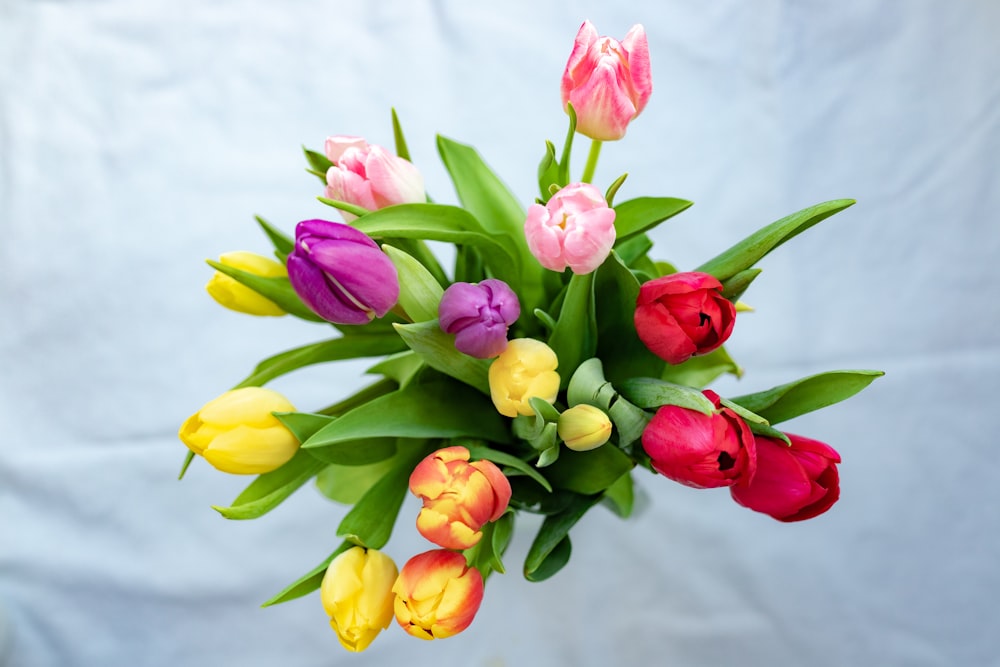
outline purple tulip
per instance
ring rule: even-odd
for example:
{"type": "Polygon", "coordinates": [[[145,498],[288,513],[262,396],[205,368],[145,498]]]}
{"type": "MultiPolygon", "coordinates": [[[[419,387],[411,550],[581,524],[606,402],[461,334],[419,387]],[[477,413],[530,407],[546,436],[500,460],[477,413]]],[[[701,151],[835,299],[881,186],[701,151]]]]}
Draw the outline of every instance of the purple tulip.
{"type": "Polygon", "coordinates": [[[373,240],[359,230],[344,224],[316,219],[299,222],[296,228],[295,246],[287,261],[288,274],[293,288],[306,305],[318,315],[328,321],[339,324],[366,324],[376,317],[382,317],[396,304],[399,293],[398,277],[394,265],[373,240]]]}
{"type": "Polygon", "coordinates": [[[444,292],[439,307],[439,324],[446,333],[455,334],[455,348],[472,357],[484,359],[496,357],[506,349],[508,327],[516,321],[520,314],[520,306],[517,296],[505,282],[495,279],[488,279],[476,284],[459,282],[451,285],[444,292]]]}

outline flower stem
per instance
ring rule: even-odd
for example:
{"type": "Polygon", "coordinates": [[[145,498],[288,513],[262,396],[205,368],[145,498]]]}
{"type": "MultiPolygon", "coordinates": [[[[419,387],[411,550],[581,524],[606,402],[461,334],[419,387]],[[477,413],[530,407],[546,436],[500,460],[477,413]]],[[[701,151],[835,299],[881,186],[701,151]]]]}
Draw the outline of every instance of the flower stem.
{"type": "Polygon", "coordinates": [[[602,144],[603,143],[599,140],[594,139],[591,144],[581,181],[585,183],[590,183],[593,177],[597,164],[602,144]]]}

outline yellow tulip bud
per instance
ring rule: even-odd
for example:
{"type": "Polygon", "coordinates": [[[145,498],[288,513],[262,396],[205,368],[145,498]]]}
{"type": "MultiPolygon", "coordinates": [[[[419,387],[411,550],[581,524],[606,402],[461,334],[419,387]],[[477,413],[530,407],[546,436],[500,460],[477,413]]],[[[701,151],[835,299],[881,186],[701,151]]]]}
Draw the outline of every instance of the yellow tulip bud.
{"type": "MultiPolygon", "coordinates": [[[[206,285],[206,289],[211,297],[221,305],[235,311],[258,316],[281,316],[287,314],[278,305],[231,277],[217,271],[206,285]]],[[[244,251],[236,251],[220,255],[218,263],[262,277],[280,277],[287,276],[286,266],[278,262],[256,254],[244,251]]]]}
{"type": "Polygon", "coordinates": [[[608,416],[599,408],[586,404],[580,404],[568,409],[560,415],[557,427],[558,435],[570,449],[577,451],[587,451],[598,447],[604,444],[609,440],[612,429],[612,424],[608,416]]]}
{"type": "Polygon", "coordinates": [[[222,471],[237,474],[259,474],[275,470],[292,458],[298,449],[299,441],[271,412],[292,412],[296,410],[286,398],[277,392],[259,387],[247,387],[229,391],[207,403],[200,410],[185,421],[179,432],[180,439],[196,454],[202,455],[211,465],[222,471]]]}
{"type": "Polygon", "coordinates": [[[398,569],[390,557],[376,550],[355,546],[340,554],[331,561],[322,580],[320,592],[323,606],[330,618],[330,624],[344,648],[353,652],[360,652],[366,649],[380,632],[389,625],[394,615],[393,609],[394,595],[392,590],[398,574],[398,569]]]}
{"type": "Polygon", "coordinates": [[[560,378],[556,370],[559,361],[554,351],[546,343],[533,339],[523,338],[509,341],[506,349],[490,365],[488,375],[491,397],[498,412],[509,417],[514,417],[519,414],[529,416],[535,414],[529,403],[529,398],[538,397],[551,403],[555,400],[559,390],[560,378]]]}

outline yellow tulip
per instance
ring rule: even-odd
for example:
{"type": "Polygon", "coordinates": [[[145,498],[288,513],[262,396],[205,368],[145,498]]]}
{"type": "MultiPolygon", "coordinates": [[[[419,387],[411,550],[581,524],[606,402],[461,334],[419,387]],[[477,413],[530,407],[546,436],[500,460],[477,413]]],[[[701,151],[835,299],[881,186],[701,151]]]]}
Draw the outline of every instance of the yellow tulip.
{"type": "Polygon", "coordinates": [[[393,609],[394,595],[392,590],[398,574],[396,566],[390,557],[376,550],[355,546],[340,554],[329,564],[321,584],[321,601],[341,644],[349,651],[358,652],[365,650],[382,630],[388,627],[394,615],[393,609]]]}
{"type": "Polygon", "coordinates": [[[530,398],[537,397],[551,403],[555,400],[559,390],[560,378],[556,370],[559,361],[554,351],[546,343],[533,339],[523,338],[509,341],[506,350],[496,358],[490,366],[488,375],[491,397],[498,412],[509,417],[514,417],[519,414],[529,416],[535,414],[529,403],[530,398]]]}
{"type": "Polygon", "coordinates": [[[185,421],[179,432],[179,437],[194,453],[202,456],[218,470],[236,474],[259,474],[275,470],[292,458],[298,449],[299,441],[271,412],[295,412],[294,406],[280,393],[259,387],[247,387],[229,391],[207,403],[200,410],[185,421]]]}
{"type": "MultiPolygon", "coordinates": [[[[206,289],[210,296],[221,305],[235,311],[258,316],[281,316],[287,314],[278,305],[231,277],[217,271],[206,285],[206,289]]],[[[244,251],[234,251],[220,256],[218,263],[262,277],[282,277],[287,276],[286,266],[278,262],[256,254],[244,251]]]]}
{"type": "Polygon", "coordinates": [[[604,444],[609,440],[612,430],[612,424],[608,416],[599,408],[586,404],[580,404],[568,409],[560,415],[557,427],[558,434],[568,448],[577,451],[586,451],[594,449],[604,444]]]}

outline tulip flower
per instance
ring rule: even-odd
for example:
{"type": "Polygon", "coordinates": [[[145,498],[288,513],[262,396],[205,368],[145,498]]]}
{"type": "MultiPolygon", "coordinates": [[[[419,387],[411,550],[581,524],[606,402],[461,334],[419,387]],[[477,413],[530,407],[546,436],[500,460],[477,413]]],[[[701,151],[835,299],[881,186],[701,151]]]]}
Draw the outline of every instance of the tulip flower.
{"type": "Polygon", "coordinates": [[[780,440],[756,436],[757,472],[750,481],[737,483],[730,488],[731,495],[737,503],[753,510],[767,514],[780,521],[789,522],[805,520],[826,512],[839,498],[839,477],[837,465],[841,460],[839,454],[826,443],[787,433],[791,443],[790,447],[780,440]]]}
{"type": "Polygon", "coordinates": [[[340,642],[348,650],[354,652],[364,651],[381,631],[388,627],[393,617],[394,596],[392,589],[399,572],[390,557],[376,550],[354,546],[335,557],[329,564],[322,580],[320,591],[322,605],[330,618],[330,623],[340,642]]]}
{"type": "Polygon", "coordinates": [[[320,317],[337,324],[365,324],[375,318],[384,316],[396,303],[399,293],[398,275],[392,262],[372,239],[350,225],[315,219],[300,222],[296,227],[295,246],[287,261],[289,278],[294,289],[304,303],[320,317]]]}
{"type": "Polygon", "coordinates": [[[557,427],[558,434],[567,447],[575,451],[588,451],[604,444],[609,440],[612,432],[612,424],[607,414],[598,408],[587,404],[579,404],[568,409],[559,416],[557,427]]]}
{"type": "Polygon", "coordinates": [[[710,274],[695,272],[683,272],[668,275],[646,282],[640,287],[634,319],[637,334],[650,351],[671,364],[680,364],[692,356],[707,353],[720,347],[730,336],[734,327],[736,312],[734,305],[722,295],[722,284],[710,274]]]}
{"type": "Polygon", "coordinates": [[[483,579],[478,570],[467,566],[466,559],[461,553],[445,550],[432,550],[413,557],[403,567],[393,587],[395,595],[394,606],[396,620],[406,632],[416,637],[428,640],[453,636],[467,628],[475,617],[483,597],[483,579]]]}
{"type": "MultiPolygon", "coordinates": [[[[213,299],[221,305],[235,311],[258,316],[281,316],[287,313],[272,301],[264,297],[254,290],[222,272],[216,271],[206,286],[206,290],[213,299]]],[[[287,275],[286,266],[276,261],[247,251],[235,251],[221,255],[218,260],[221,264],[262,277],[283,277],[287,275]]]]}
{"type": "Polygon", "coordinates": [[[421,461],[414,469],[409,479],[409,487],[412,493],[423,500],[423,506],[417,518],[417,529],[425,538],[446,549],[464,550],[476,545],[482,537],[481,528],[488,522],[497,520],[505,511],[511,496],[511,487],[507,479],[496,465],[486,459],[469,463],[470,453],[465,447],[453,446],[438,450],[421,461]]]}
{"type": "Polygon", "coordinates": [[[237,474],[261,474],[277,469],[292,458],[299,448],[299,440],[271,413],[276,412],[295,412],[294,406],[280,393],[260,387],[246,387],[227,392],[207,403],[200,410],[185,421],[179,432],[179,437],[191,451],[202,456],[214,467],[225,472],[237,474]]]}
{"type": "Polygon", "coordinates": [[[610,253],[616,237],[614,209],[610,208],[602,193],[594,186],[587,183],[571,183],[554,194],[545,205],[534,204],[529,207],[524,229],[529,250],[542,266],[553,271],[562,272],[568,267],[576,274],[588,274],[601,265],[610,253]]]}
{"type": "Polygon", "coordinates": [[[709,389],[702,392],[713,402],[715,409],[710,416],[694,410],[672,405],[661,406],[643,432],[641,439],[642,445],[656,471],[673,480],[691,487],[702,488],[730,486],[738,482],[749,482],[753,478],[757,464],[755,440],[748,426],[733,410],[722,406],[719,396],[709,389]]]}
{"type": "MultiPolygon", "coordinates": [[[[325,147],[327,158],[334,164],[328,170],[326,176],[327,183],[326,196],[330,199],[348,202],[369,210],[375,210],[397,204],[426,202],[423,177],[412,163],[391,153],[380,146],[370,145],[359,137],[335,136],[327,138],[325,147]]],[[[345,221],[349,222],[357,216],[341,211],[345,221]]]]}
{"type": "Polygon", "coordinates": [[[652,85],[649,50],[644,28],[640,25],[633,26],[621,43],[609,37],[599,37],[595,27],[586,20],[579,30],[562,78],[561,94],[564,110],[570,102],[577,115],[577,131],[595,140],[608,141],[621,139],[625,134],[629,122],[639,115],[645,107],[652,92],[652,85]]]}
{"type": "Polygon", "coordinates": [[[516,321],[520,314],[520,306],[517,296],[505,282],[495,279],[488,279],[476,284],[458,282],[451,285],[445,290],[439,305],[439,322],[441,329],[450,334],[455,334],[455,346],[459,351],[477,358],[486,359],[495,357],[506,349],[508,327],[516,321]]]}
{"type": "Polygon", "coordinates": [[[489,367],[488,378],[492,400],[499,413],[509,417],[514,417],[520,414],[528,416],[533,415],[534,411],[529,402],[531,398],[537,397],[551,403],[555,400],[559,390],[560,378],[556,370],[558,363],[557,355],[547,344],[534,339],[522,338],[509,341],[506,350],[495,359],[489,367]]]}

